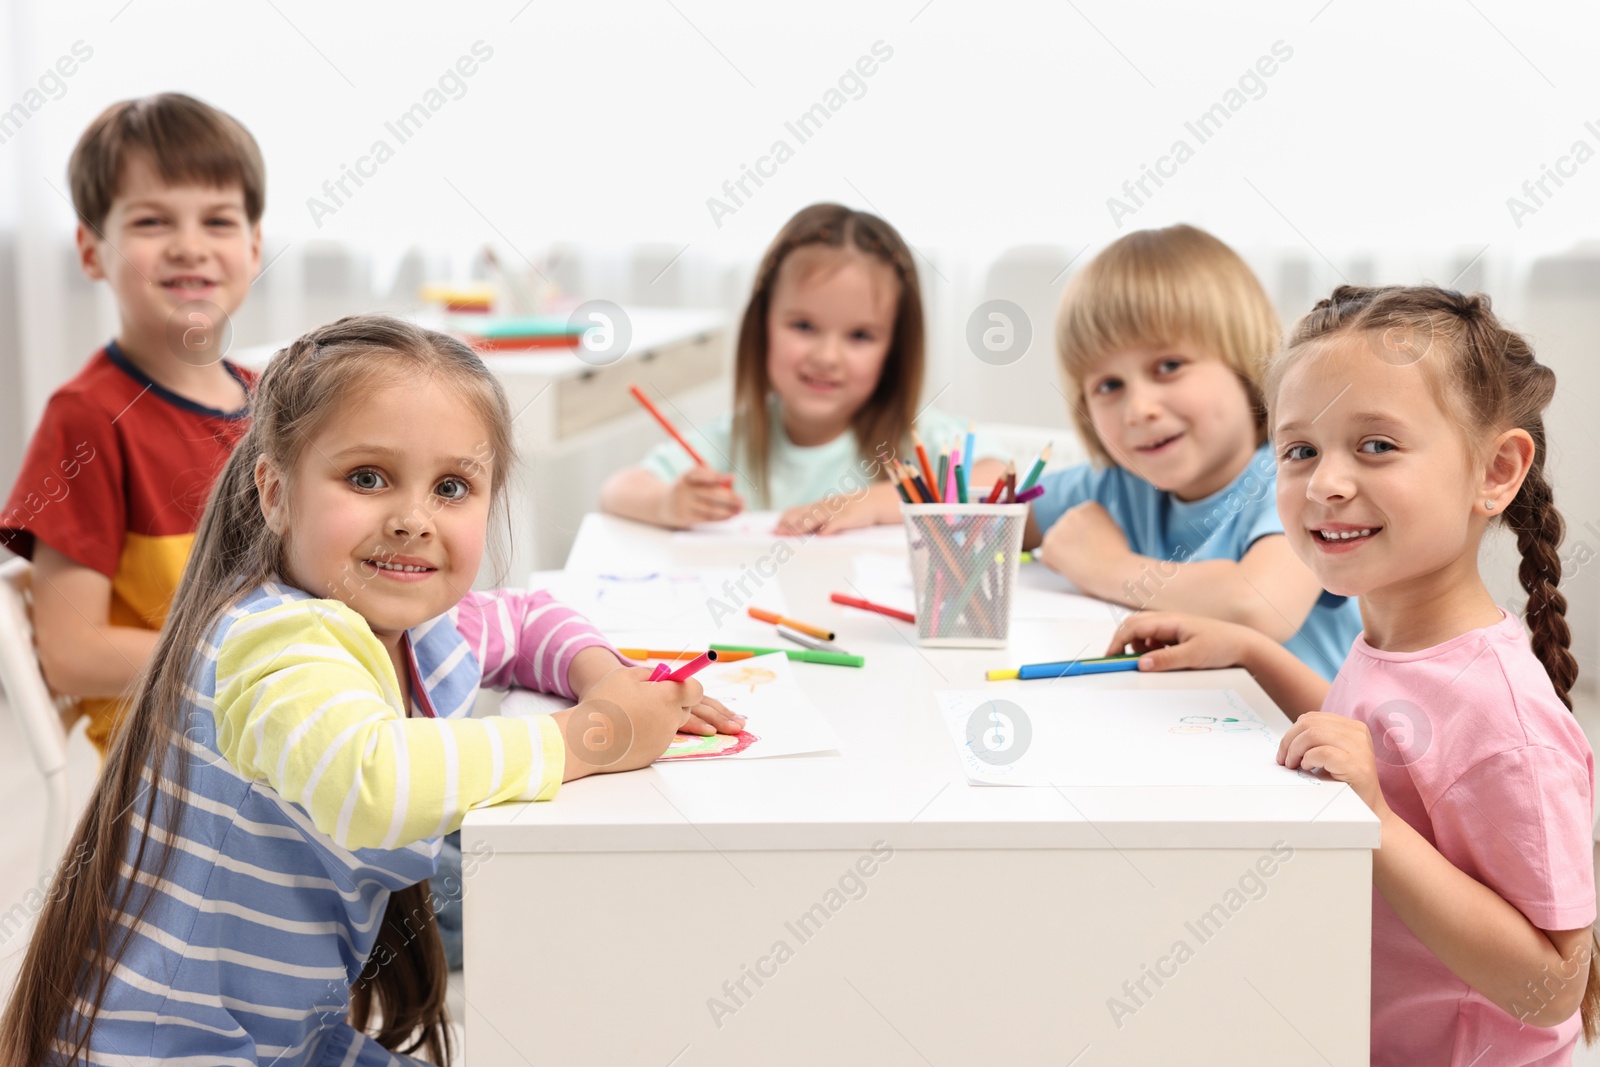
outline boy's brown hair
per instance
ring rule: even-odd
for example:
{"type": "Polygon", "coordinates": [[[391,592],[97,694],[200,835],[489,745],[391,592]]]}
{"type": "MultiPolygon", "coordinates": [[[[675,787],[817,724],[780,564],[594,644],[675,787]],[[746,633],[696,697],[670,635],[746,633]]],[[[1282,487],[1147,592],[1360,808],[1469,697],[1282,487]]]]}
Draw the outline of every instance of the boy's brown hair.
{"type": "Polygon", "coordinates": [[[1111,244],[1068,281],[1057,318],[1057,346],[1066,374],[1067,392],[1077,430],[1090,457],[1100,466],[1115,465],[1089,420],[1083,382],[1094,365],[1107,355],[1135,348],[1190,344],[1231,367],[1245,388],[1255,415],[1257,445],[1266,439],[1267,425],[1263,389],[1268,362],[1281,343],[1282,332],[1277,313],[1253,271],[1231,248],[1202,229],[1183,225],[1131,233],[1111,244]]]}
{"type": "Polygon", "coordinates": [[[73,204],[81,220],[99,234],[117,194],[125,162],[135,152],[145,153],[165,183],[241,188],[249,223],[258,223],[265,208],[265,169],[258,144],[249,132],[233,117],[192,97],[177,93],[162,93],[112,104],[91,122],[74,149],[67,167],[73,204]]]}

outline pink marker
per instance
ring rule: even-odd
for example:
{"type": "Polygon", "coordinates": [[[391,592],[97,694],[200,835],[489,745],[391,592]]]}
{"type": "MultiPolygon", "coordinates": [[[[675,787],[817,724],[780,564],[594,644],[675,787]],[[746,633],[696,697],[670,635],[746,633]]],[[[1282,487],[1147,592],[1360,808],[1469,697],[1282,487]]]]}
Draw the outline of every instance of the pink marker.
{"type": "Polygon", "coordinates": [[[654,682],[659,681],[669,676],[671,672],[671,668],[666,663],[661,663],[654,668],[648,681],[654,682]]]}
{"type": "Polygon", "coordinates": [[[686,681],[695,674],[717,660],[719,654],[714,650],[710,650],[693,660],[681,666],[676,670],[666,675],[664,680],[675,682],[686,681]]]}

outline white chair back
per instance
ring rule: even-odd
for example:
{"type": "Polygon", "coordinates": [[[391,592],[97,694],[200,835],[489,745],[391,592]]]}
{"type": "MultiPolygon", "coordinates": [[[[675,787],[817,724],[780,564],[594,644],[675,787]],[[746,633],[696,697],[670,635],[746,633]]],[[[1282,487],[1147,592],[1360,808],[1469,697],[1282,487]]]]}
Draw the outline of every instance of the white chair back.
{"type": "Polygon", "coordinates": [[[42,877],[52,875],[68,842],[70,793],[67,771],[66,735],[60,714],[42,675],[33,639],[32,606],[32,565],[25,560],[14,559],[0,565],[0,686],[20,724],[26,743],[45,784],[44,833],[40,869],[42,877]]]}

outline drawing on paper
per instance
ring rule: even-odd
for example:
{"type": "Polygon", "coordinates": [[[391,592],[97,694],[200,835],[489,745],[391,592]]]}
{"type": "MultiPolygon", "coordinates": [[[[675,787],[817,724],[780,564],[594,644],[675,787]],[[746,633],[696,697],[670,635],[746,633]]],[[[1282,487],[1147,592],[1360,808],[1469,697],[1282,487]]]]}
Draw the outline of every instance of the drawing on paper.
{"type": "Polygon", "coordinates": [[[749,686],[749,695],[753,695],[758,687],[774,683],[778,680],[777,674],[769,668],[757,667],[734,667],[730,665],[729,669],[715,676],[716,685],[749,686]]]}
{"type": "Polygon", "coordinates": [[[1214,733],[1258,733],[1268,740],[1276,740],[1264,723],[1252,715],[1246,718],[1230,716],[1187,715],[1180,718],[1177,723],[1169,728],[1169,734],[1188,735],[1214,733]]]}
{"type": "Polygon", "coordinates": [[[731,755],[745,750],[760,739],[746,730],[735,735],[717,734],[703,736],[681,733],[675,735],[666,752],[659,759],[664,760],[714,757],[731,755]]]}

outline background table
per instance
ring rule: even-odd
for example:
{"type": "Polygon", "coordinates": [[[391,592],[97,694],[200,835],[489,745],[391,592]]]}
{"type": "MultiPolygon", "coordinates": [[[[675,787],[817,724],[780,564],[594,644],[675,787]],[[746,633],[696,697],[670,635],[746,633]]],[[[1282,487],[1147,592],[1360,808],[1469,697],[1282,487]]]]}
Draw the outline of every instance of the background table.
{"type": "MultiPolygon", "coordinates": [[[[482,857],[466,886],[466,1025],[472,1064],[697,1064],[1365,1064],[1368,1058],[1371,859],[1378,822],[1347,787],[988,788],[968,786],[931,693],[981,687],[984,668],[1103,649],[1114,619],[1065,600],[1077,617],[1018,624],[1009,650],[922,650],[908,625],[826,602],[852,572],[849,541],[812,538],[774,576],[795,616],[835,627],[842,645],[867,657],[865,670],[794,663],[802,684],[845,741],[844,755],[669,765],[567,784],[554,804],[504,806],[472,812],[463,826],[464,850],[482,857]]],[[[587,570],[628,562],[736,566],[772,556],[772,546],[696,548],[659,530],[593,515],[584,520],[568,566],[587,570]]],[[[1087,690],[1233,688],[1278,731],[1288,723],[1244,671],[1124,674],[993,687],[1026,707],[1026,684],[1067,685],[1087,690]]],[[[887,553],[881,565],[904,568],[904,556],[887,553]]]]}

